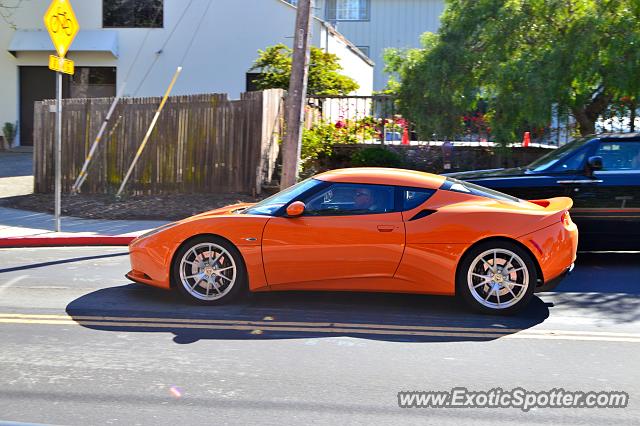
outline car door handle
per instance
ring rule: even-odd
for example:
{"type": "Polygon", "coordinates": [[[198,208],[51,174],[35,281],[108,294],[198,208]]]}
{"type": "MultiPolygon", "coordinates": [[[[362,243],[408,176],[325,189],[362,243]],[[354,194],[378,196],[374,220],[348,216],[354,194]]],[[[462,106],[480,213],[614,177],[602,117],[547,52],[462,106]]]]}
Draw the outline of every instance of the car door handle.
{"type": "Polygon", "coordinates": [[[604,181],[602,180],[589,179],[587,180],[558,180],[557,183],[560,184],[584,184],[601,183],[604,181]]]}
{"type": "Polygon", "coordinates": [[[377,228],[379,232],[391,232],[396,229],[396,226],[392,225],[378,225],[377,228]]]}

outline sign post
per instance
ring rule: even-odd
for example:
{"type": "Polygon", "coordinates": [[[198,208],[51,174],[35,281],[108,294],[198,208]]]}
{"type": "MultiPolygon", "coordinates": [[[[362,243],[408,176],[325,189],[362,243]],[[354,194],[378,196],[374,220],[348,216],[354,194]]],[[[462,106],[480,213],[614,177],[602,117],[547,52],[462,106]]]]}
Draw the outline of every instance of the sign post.
{"type": "Polygon", "coordinates": [[[55,203],[54,212],[55,231],[60,233],[61,229],[60,219],[61,211],[61,172],[62,150],[61,144],[62,134],[62,73],[74,74],[74,62],[64,58],[79,29],[79,24],[68,0],[53,0],[43,18],[45,26],[48,31],[58,56],[49,56],[49,68],[56,71],[56,133],[54,154],[55,160],[55,203]]]}

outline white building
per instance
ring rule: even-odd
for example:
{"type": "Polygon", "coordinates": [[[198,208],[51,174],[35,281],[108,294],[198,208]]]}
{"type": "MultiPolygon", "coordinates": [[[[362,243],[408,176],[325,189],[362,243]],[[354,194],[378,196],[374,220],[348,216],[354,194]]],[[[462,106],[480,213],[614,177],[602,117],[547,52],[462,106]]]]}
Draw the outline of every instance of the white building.
{"type": "MultiPolygon", "coordinates": [[[[445,8],[445,0],[314,0],[315,15],[333,24],[339,32],[343,34],[375,62],[374,81],[374,90],[379,91],[386,87],[389,76],[384,73],[384,64],[383,55],[385,48],[415,48],[420,47],[420,36],[425,32],[436,32],[440,25],[440,18],[445,8]]],[[[287,0],[295,5],[298,0],[287,0]]]]}
{"type": "MultiPolygon", "coordinates": [[[[127,83],[123,95],[141,97],[163,95],[177,67],[183,65],[183,71],[171,94],[226,93],[235,98],[247,88],[247,74],[257,56],[257,51],[278,43],[292,44],[296,9],[283,0],[70,0],[81,28],[66,57],[75,61],[76,71],[73,77],[65,77],[63,92],[65,97],[92,97],[113,96],[127,83]]],[[[51,0],[32,0],[19,2],[20,7],[11,11],[9,18],[16,28],[4,24],[0,26],[0,45],[5,50],[0,59],[0,78],[4,95],[0,99],[0,123],[20,121],[18,144],[32,145],[33,101],[55,98],[55,74],[47,68],[48,56],[55,53],[42,19],[51,0]]],[[[340,57],[343,73],[355,79],[361,87],[356,95],[370,95],[373,87],[373,62],[344,37],[318,18],[313,21],[313,45],[324,48],[340,57]]]]}

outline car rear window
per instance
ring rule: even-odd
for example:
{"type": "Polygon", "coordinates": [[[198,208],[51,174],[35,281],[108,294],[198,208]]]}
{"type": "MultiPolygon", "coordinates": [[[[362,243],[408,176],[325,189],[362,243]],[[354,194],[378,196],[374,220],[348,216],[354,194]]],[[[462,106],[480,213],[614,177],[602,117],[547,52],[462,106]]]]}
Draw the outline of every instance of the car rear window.
{"type": "Polygon", "coordinates": [[[491,189],[467,182],[448,177],[447,177],[441,188],[442,189],[457,192],[469,193],[473,195],[504,201],[515,202],[521,202],[522,200],[504,193],[491,189]]]}
{"type": "Polygon", "coordinates": [[[410,210],[415,208],[422,204],[434,194],[435,190],[426,189],[418,188],[402,188],[403,210],[404,211],[410,210]]]}

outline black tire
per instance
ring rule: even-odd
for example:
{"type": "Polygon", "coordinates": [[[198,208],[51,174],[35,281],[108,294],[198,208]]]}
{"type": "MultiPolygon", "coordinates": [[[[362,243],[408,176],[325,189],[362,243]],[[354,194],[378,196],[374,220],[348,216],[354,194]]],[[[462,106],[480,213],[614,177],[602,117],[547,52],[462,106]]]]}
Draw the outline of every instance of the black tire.
{"type": "Polygon", "coordinates": [[[469,306],[477,312],[495,315],[510,315],[521,311],[532,299],[538,278],[537,271],[534,260],[529,252],[518,245],[508,241],[495,240],[481,243],[469,250],[463,257],[458,267],[456,277],[456,293],[469,306]],[[492,270],[494,262],[497,267],[492,270]]]}
{"type": "Polygon", "coordinates": [[[177,251],[174,257],[171,270],[171,286],[181,296],[192,303],[208,305],[220,305],[236,300],[248,293],[248,281],[245,263],[241,254],[235,246],[223,238],[211,235],[203,235],[191,239],[184,243],[177,251]],[[207,278],[198,279],[200,275],[207,278]],[[223,272],[212,272],[220,270],[223,272]],[[234,272],[231,267],[235,268],[234,272]]]}

